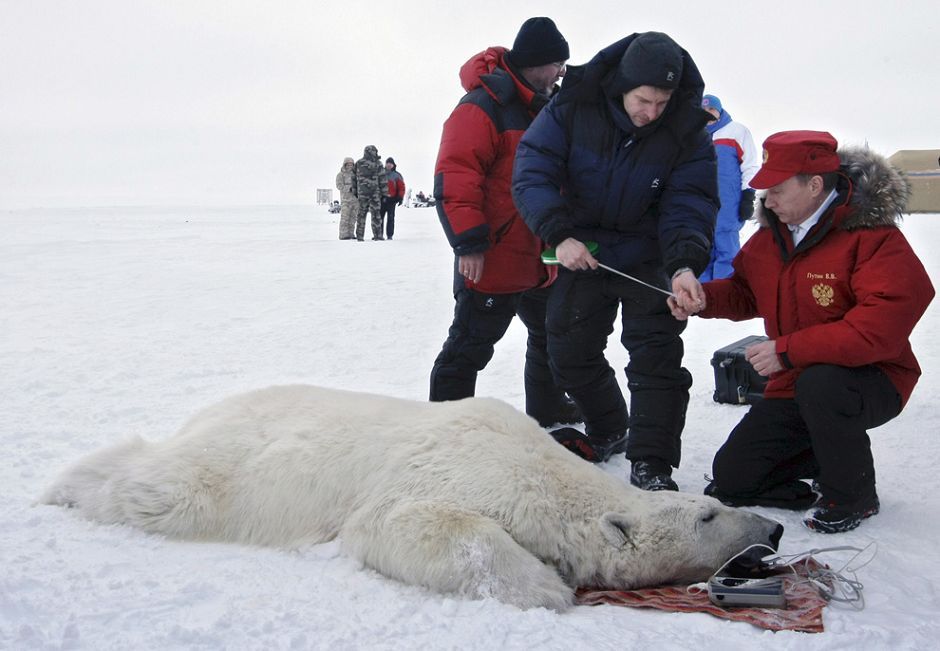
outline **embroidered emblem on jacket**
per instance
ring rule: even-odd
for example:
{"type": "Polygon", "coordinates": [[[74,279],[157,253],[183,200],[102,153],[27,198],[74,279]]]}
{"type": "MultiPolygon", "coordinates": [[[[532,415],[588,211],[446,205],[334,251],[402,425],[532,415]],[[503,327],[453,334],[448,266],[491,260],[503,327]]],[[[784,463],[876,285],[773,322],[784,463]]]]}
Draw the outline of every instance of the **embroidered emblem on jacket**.
{"type": "Polygon", "coordinates": [[[814,298],[819,305],[823,307],[827,307],[833,303],[834,291],[832,286],[824,284],[817,284],[812,287],[812,293],[814,298]]]}

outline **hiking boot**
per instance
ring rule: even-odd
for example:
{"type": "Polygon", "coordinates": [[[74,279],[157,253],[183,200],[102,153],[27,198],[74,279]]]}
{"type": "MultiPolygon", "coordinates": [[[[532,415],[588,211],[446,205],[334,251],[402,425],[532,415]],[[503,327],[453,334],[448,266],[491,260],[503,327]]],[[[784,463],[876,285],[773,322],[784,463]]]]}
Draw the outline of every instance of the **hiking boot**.
{"type": "Polygon", "coordinates": [[[626,433],[620,438],[605,442],[590,438],[584,433],[572,427],[564,427],[548,432],[556,441],[581,458],[594,463],[606,462],[613,454],[625,452],[627,437],[626,433]]]}
{"type": "Polygon", "coordinates": [[[820,533],[838,533],[850,531],[858,527],[862,521],[878,513],[880,509],[880,504],[877,495],[873,493],[871,497],[863,498],[849,504],[839,504],[821,497],[817,504],[806,513],[803,519],[803,523],[807,528],[820,533]]]}
{"type": "Polygon", "coordinates": [[[371,239],[374,241],[383,241],[386,239],[382,236],[375,236],[371,239]]]}
{"type": "Polygon", "coordinates": [[[569,399],[565,400],[557,411],[549,416],[535,417],[541,427],[546,428],[556,425],[568,425],[583,422],[583,417],[579,408],[573,400],[569,399]]]}
{"type": "Polygon", "coordinates": [[[659,491],[663,490],[678,491],[678,486],[671,477],[671,466],[666,462],[656,458],[648,458],[633,460],[631,466],[630,483],[643,490],[650,491],[659,491]]]}

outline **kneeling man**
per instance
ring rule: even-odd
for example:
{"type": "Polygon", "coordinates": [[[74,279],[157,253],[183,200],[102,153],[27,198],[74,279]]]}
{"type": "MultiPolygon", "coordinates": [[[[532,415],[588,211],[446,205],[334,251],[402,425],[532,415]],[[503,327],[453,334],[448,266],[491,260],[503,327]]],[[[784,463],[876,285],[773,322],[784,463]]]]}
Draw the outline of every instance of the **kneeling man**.
{"type": "MultiPolygon", "coordinates": [[[[802,521],[809,528],[826,534],[851,530],[880,510],[868,429],[882,425],[899,414],[922,373],[909,344],[909,336],[935,294],[930,278],[897,225],[910,192],[905,179],[880,156],[866,149],[837,148],[837,142],[828,132],[792,131],[773,134],[764,143],[764,163],[750,186],[767,191],[757,210],[761,227],[735,257],[732,277],[703,284],[707,303],[698,316],[739,320],[762,317],[769,340],[749,347],[745,356],[759,374],[769,377],[764,400],[752,407],[716,454],[713,464],[714,480],[705,491],[731,505],[761,505],[797,509],[811,507],[802,521]],[[802,479],[813,479],[818,495],[802,479]]],[[[693,309],[669,299],[675,318],[686,319],[693,309]]]]}

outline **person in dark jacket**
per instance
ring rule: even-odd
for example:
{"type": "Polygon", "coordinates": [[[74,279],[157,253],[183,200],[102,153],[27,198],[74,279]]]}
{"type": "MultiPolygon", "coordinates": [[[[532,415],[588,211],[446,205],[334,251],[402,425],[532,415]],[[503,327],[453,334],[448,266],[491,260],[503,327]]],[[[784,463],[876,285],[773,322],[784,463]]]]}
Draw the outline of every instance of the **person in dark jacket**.
{"type": "MultiPolygon", "coordinates": [[[[705,492],[733,505],[759,505],[808,510],[803,524],[817,532],[832,533],[851,530],[880,509],[868,430],[896,417],[910,396],[921,372],[908,338],[934,296],[933,284],[897,224],[910,193],[907,181],[878,154],[863,148],[837,149],[837,141],[828,132],[794,131],[773,134],[764,143],[764,163],[750,186],[768,190],[756,209],[761,227],[734,258],[732,277],[703,284],[706,300],[700,317],[740,320],[762,317],[769,340],[749,347],[745,356],[759,374],[769,376],[763,400],[752,406],[714,458],[713,480],[705,492]],[[804,479],[814,479],[821,494],[818,498],[804,479]]],[[[673,315],[684,320],[691,313],[674,305],[673,315]]]]}
{"type": "Polygon", "coordinates": [[[680,462],[680,440],[692,377],[682,365],[683,346],[680,335],[685,326],[671,317],[664,295],[646,286],[598,268],[598,261],[676,296],[691,309],[702,297],[697,277],[708,264],[718,206],[715,151],[705,125],[710,116],[700,108],[704,83],[690,55],[664,33],[650,32],[628,36],[599,52],[586,66],[570,69],[563,88],[525,133],[516,154],[512,195],[528,226],[555,249],[561,268],[548,303],[548,349],[555,378],[582,409],[586,432],[566,427],[553,433],[557,440],[588,460],[603,460],[622,450],[632,462],[630,482],[646,490],[678,490],[670,472],[680,462]],[[622,342],[631,357],[626,372],[630,394],[629,415],[621,388],[603,353],[619,308],[622,312],[622,342]],[[584,242],[599,243],[595,258],[584,242]]]}
{"type": "Polygon", "coordinates": [[[381,217],[385,220],[386,240],[392,240],[394,235],[396,206],[400,206],[405,198],[406,188],[402,175],[397,170],[397,165],[392,157],[388,157],[385,163],[386,173],[386,177],[388,188],[388,196],[382,198],[381,217]]]}
{"type": "Polygon", "coordinates": [[[467,92],[445,122],[435,169],[434,193],[438,215],[455,256],[454,291],[454,319],[441,351],[434,363],[430,379],[431,401],[457,400],[475,395],[476,377],[493,356],[495,347],[517,314],[529,331],[524,376],[526,411],[544,426],[580,421],[578,410],[554,381],[547,360],[545,333],[545,309],[548,287],[555,277],[539,260],[543,245],[519,217],[510,193],[513,159],[520,136],[558,87],[554,83],[563,76],[570,47],[551,19],[539,16],[523,22],[511,50],[494,46],[472,57],[460,70],[461,83],[467,92]]]}

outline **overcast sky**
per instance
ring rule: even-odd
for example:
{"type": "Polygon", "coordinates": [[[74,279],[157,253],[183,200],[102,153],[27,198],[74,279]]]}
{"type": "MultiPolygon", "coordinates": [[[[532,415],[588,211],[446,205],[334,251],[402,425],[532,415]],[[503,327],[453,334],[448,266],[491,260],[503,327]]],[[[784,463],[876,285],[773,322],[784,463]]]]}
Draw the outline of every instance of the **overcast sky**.
{"type": "Polygon", "coordinates": [[[442,123],[463,93],[456,73],[466,58],[490,45],[510,46],[520,24],[531,15],[550,15],[571,45],[571,63],[584,63],[601,48],[635,31],[664,30],[691,53],[706,80],[707,90],[720,96],[731,115],[751,129],[758,144],[774,131],[799,128],[829,130],[843,143],[865,144],[887,155],[899,149],[940,148],[940,10],[935,0],[740,2],[509,1],[435,2],[428,1],[370,2],[148,0],[0,0],[0,208],[170,204],[221,205],[314,203],[317,188],[331,188],[343,156],[361,157],[364,145],[376,144],[382,157],[394,156],[409,188],[430,190],[442,123]]]}

